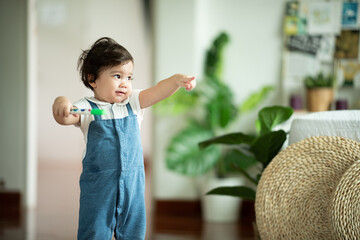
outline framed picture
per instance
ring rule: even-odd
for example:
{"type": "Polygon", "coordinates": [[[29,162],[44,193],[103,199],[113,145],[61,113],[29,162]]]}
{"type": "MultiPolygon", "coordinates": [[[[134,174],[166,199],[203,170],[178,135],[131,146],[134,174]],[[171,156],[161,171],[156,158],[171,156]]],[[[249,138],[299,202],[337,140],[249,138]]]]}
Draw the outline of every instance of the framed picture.
{"type": "Polygon", "coordinates": [[[340,85],[345,86],[352,87],[354,86],[354,82],[357,81],[360,76],[360,63],[359,61],[351,60],[340,60],[337,66],[338,67],[337,71],[341,70],[340,71],[342,76],[341,75],[341,80],[343,80],[339,82],[340,85]]]}
{"type": "Polygon", "coordinates": [[[358,14],[358,2],[343,2],[342,15],[342,28],[348,28],[346,29],[353,28],[357,28],[359,27],[358,14]]]}
{"type": "Polygon", "coordinates": [[[339,34],[341,27],[341,7],[340,2],[336,1],[327,2],[323,1],[312,1],[308,3],[308,34],[312,35],[335,34],[339,34]]]}
{"type": "Polygon", "coordinates": [[[342,30],[340,35],[336,37],[335,50],[335,52],[334,57],[338,59],[358,59],[359,57],[358,53],[359,49],[359,30],[342,30]]]}

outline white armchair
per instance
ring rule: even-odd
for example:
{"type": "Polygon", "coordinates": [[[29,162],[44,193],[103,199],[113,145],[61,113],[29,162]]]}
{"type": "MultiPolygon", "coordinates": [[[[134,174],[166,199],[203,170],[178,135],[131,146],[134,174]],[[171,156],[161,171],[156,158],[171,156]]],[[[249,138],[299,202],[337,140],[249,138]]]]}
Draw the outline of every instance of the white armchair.
{"type": "Polygon", "coordinates": [[[312,113],[295,118],[292,122],[291,125],[289,137],[289,145],[293,143],[298,142],[309,137],[314,136],[339,136],[358,141],[360,141],[360,110],[338,110],[336,111],[330,111],[318,112],[312,113]]]}

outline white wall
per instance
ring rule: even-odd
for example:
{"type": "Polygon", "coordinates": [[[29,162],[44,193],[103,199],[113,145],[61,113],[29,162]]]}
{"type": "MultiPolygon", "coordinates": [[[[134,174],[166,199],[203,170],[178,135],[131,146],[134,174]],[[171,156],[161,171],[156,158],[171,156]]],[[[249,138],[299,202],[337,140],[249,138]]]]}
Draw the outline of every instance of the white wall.
{"type": "MultiPolygon", "coordinates": [[[[85,96],[91,96],[92,92],[81,83],[77,68],[77,61],[82,49],[88,49],[98,38],[106,36],[111,37],[128,49],[133,56],[135,62],[134,75],[135,79],[133,83],[134,88],[145,88],[151,85],[152,74],[150,65],[151,47],[151,42],[146,33],[146,27],[141,0],[106,0],[102,1],[92,0],[79,0],[75,1],[67,0],[38,0],[39,24],[39,88],[38,107],[41,113],[38,123],[38,134],[39,138],[38,151],[40,162],[81,162],[81,157],[84,147],[83,137],[81,131],[72,126],[63,127],[57,124],[53,119],[51,110],[54,99],[61,95],[67,96],[70,100],[75,101],[85,96]]],[[[147,110],[142,128],[144,152],[147,156],[151,155],[150,141],[151,137],[151,112],[147,110]]]]}
{"type": "Polygon", "coordinates": [[[17,0],[13,1],[0,1],[0,29],[1,33],[0,48],[1,56],[0,73],[0,108],[2,112],[0,119],[0,150],[1,154],[0,161],[0,179],[4,180],[7,188],[25,193],[26,185],[26,173],[27,129],[27,69],[27,28],[26,24],[27,16],[27,8],[26,0],[17,0]]]}
{"type": "MultiPolygon", "coordinates": [[[[273,85],[276,87],[280,84],[281,76],[282,28],[282,23],[286,0],[275,0],[271,1],[261,0],[210,0],[211,7],[209,15],[213,17],[209,20],[210,30],[210,36],[215,36],[218,32],[223,30],[229,33],[231,40],[228,47],[225,59],[225,72],[224,79],[236,92],[235,96],[240,104],[250,93],[258,90],[265,85],[273,85]]],[[[275,99],[276,102],[281,99],[275,99]]]]}
{"type": "MultiPolygon", "coordinates": [[[[285,0],[268,1],[264,0],[185,0],[181,1],[171,0],[155,0],[155,79],[161,79],[174,73],[179,72],[195,74],[200,80],[202,76],[205,51],[215,36],[221,31],[225,31],[230,35],[231,41],[225,52],[225,60],[224,79],[234,91],[237,102],[240,103],[253,92],[258,90],[265,85],[273,85],[277,89],[264,105],[272,105],[280,102],[279,89],[281,76],[282,28],[282,19],[285,0]]],[[[156,117],[155,146],[155,153],[153,161],[154,171],[153,186],[155,199],[195,199],[199,198],[198,180],[178,175],[167,170],[165,166],[165,149],[173,134],[180,130],[183,124],[171,117],[167,118],[156,117]]],[[[243,117],[237,130],[244,131],[254,127],[255,113],[243,117]]]]}
{"type": "Polygon", "coordinates": [[[27,0],[27,110],[27,147],[26,151],[27,159],[25,174],[26,178],[26,206],[30,208],[36,207],[37,203],[37,165],[38,161],[37,148],[37,126],[38,114],[33,114],[38,112],[37,105],[38,88],[37,81],[38,77],[37,46],[37,38],[38,34],[37,27],[37,21],[36,0],[27,0]]]}

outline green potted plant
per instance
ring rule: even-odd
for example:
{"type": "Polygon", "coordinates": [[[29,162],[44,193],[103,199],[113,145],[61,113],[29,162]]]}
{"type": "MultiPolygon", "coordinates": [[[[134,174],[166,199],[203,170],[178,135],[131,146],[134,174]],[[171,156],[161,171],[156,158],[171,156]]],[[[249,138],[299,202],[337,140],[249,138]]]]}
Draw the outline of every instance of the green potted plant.
{"type": "Polygon", "coordinates": [[[314,112],[321,111],[325,111],[330,110],[331,104],[333,100],[334,94],[334,89],[333,89],[335,82],[335,76],[331,74],[325,75],[321,72],[314,76],[306,76],[304,79],[304,83],[306,90],[307,107],[308,111],[314,112]]]}
{"type": "MultiPolygon", "coordinates": [[[[214,144],[221,144],[233,147],[225,157],[225,162],[230,165],[243,175],[256,186],[260,180],[262,172],[271,161],[278,153],[281,149],[286,139],[286,132],[283,130],[274,130],[275,127],[289,119],[293,112],[293,108],[278,106],[274,106],[261,109],[258,114],[257,126],[258,132],[256,135],[247,134],[240,132],[236,132],[223,135],[208,139],[199,143],[200,149],[205,149],[214,144]],[[250,162],[250,164],[257,163],[260,167],[255,177],[253,176],[247,170],[250,162]]],[[[255,200],[256,193],[256,189],[246,186],[234,186],[232,187],[219,187],[210,191],[207,194],[223,195],[234,196],[249,200],[255,200]]]]}
{"type": "MultiPolygon", "coordinates": [[[[254,187],[244,186],[222,186],[211,190],[206,194],[211,195],[232,196],[253,201],[254,203],[256,196],[256,187],[265,168],[278,153],[281,149],[286,139],[286,135],[287,133],[282,130],[275,130],[275,127],[289,119],[293,113],[293,109],[288,107],[275,106],[271,107],[266,107],[260,110],[258,114],[258,119],[256,123],[258,131],[257,135],[251,135],[240,132],[236,132],[223,135],[200,142],[198,146],[202,149],[206,148],[214,144],[221,144],[233,147],[228,156],[227,154],[226,162],[231,165],[252,182],[254,187]],[[257,166],[260,166],[256,175],[252,173],[248,172],[248,163],[257,163],[257,166]]],[[[253,222],[255,235],[258,239],[258,234],[255,221],[253,222]]]]}
{"type": "Polygon", "coordinates": [[[233,91],[222,81],[223,57],[224,48],[229,41],[229,36],[225,33],[220,33],[215,39],[206,54],[204,78],[193,91],[187,92],[183,90],[178,92],[165,103],[157,106],[157,112],[169,112],[169,108],[173,109],[173,113],[184,112],[188,114],[188,124],[176,134],[172,139],[167,149],[166,162],[167,168],[178,173],[189,176],[197,176],[205,173],[212,169],[216,168],[219,176],[223,175],[222,168],[220,148],[214,146],[203,150],[197,149],[198,142],[213,137],[227,129],[228,126],[236,120],[240,112],[244,113],[257,106],[267,95],[273,88],[267,85],[259,91],[253,94],[240,106],[236,104],[233,98],[233,91]],[[191,115],[196,111],[196,115],[191,115]]]}
{"type": "MultiPolygon", "coordinates": [[[[226,153],[218,146],[211,146],[205,149],[198,149],[198,142],[211,138],[226,131],[230,125],[236,121],[241,113],[247,112],[258,106],[272,89],[270,86],[265,86],[259,91],[250,95],[248,99],[241,105],[235,103],[232,90],[225,84],[222,78],[223,62],[223,56],[225,47],[229,41],[229,36],[225,33],[220,33],[214,40],[206,53],[204,76],[202,80],[198,84],[197,88],[190,92],[182,90],[156,107],[157,113],[170,113],[174,114],[181,113],[187,116],[188,120],[186,126],[177,133],[171,140],[168,146],[166,154],[166,165],[168,169],[177,173],[191,177],[205,175],[210,172],[215,173],[215,178],[223,178],[235,170],[224,163],[224,157],[226,153]]],[[[205,182],[210,182],[208,178],[205,182]]]]}

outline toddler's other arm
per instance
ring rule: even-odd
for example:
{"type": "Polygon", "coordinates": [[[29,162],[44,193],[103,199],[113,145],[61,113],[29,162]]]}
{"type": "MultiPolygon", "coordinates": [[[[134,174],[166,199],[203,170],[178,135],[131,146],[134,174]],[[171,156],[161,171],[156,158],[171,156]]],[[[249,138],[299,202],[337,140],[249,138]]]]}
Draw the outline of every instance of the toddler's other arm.
{"type": "Polygon", "coordinates": [[[68,98],[61,96],[56,98],[53,104],[53,115],[56,122],[62,125],[71,125],[79,123],[80,119],[80,115],[76,115],[70,114],[70,110],[74,107],[73,106],[68,98]]]}
{"type": "Polygon", "coordinates": [[[160,101],[165,99],[175,93],[179,88],[184,87],[188,91],[192,90],[196,85],[195,77],[182,74],[176,74],[172,76],[159,82],[154,86],[144,90],[140,92],[139,96],[140,106],[142,109],[151,106],[156,103],[160,101]]]}

